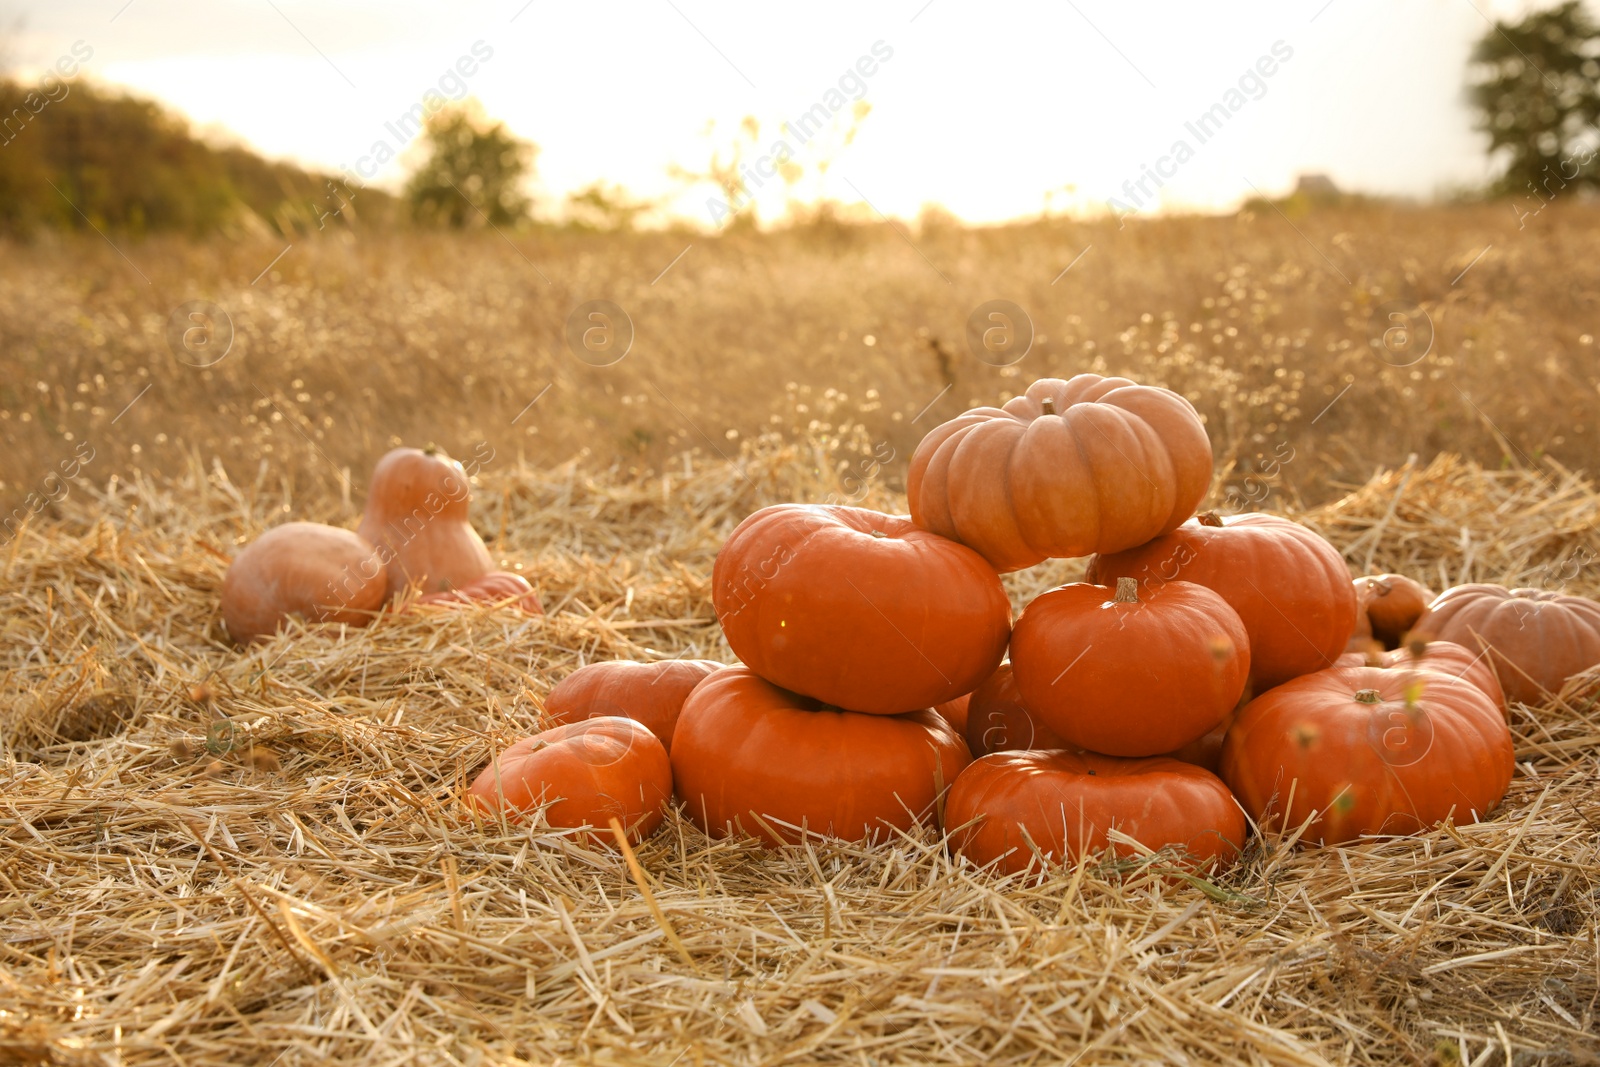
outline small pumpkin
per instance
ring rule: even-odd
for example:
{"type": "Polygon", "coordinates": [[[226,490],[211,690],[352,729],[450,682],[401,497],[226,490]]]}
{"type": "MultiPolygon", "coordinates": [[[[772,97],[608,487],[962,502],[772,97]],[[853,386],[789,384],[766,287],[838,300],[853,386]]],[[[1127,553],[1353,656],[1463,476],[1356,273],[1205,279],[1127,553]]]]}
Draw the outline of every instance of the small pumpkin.
{"type": "Polygon", "coordinates": [[[743,832],[773,845],[800,840],[798,827],[850,840],[880,838],[937,819],[936,801],[970,760],[966,745],[942,717],[928,709],[890,717],[838,710],[811,698],[781,689],[743,667],[728,667],[707,677],[686,699],[674,732],[671,757],[677,792],[690,819],[715,838],[743,832]]]}
{"type": "Polygon", "coordinates": [[[1203,585],[1217,592],[1238,613],[1249,636],[1252,692],[1259,693],[1299,675],[1331,666],[1345,650],[1356,625],[1357,599],[1347,565],[1337,550],[1315,532],[1281,517],[1254,513],[1223,518],[1209,512],[1169,533],[1128,551],[1094,557],[1087,570],[1088,581],[1109,584],[1121,577],[1132,577],[1139,583],[1141,597],[1152,596],[1165,584],[1178,579],[1203,585]]]}
{"type": "Polygon", "coordinates": [[[1406,576],[1394,574],[1381,574],[1354,578],[1359,608],[1357,631],[1351,642],[1363,637],[1378,641],[1387,649],[1397,648],[1436,595],[1422,584],[1406,576]]]}
{"type": "Polygon", "coordinates": [[[1001,572],[1029,567],[1051,557],[1069,557],[1128,549],[1173,529],[1191,515],[1209,488],[1213,461],[1208,436],[1194,407],[1178,393],[1116,377],[1081,374],[1070,379],[1042,378],[1000,407],[977,407],[927,433],[912,457],[907,486],[912,519],[921,527],[974,547],[1001,572]]]}
{"type": "Polygon", "coordinates": [[[1228,731],[1235,716],[1231,711],[1217,726],[1199,738],[1166,754],[1170,758],[1201,767],[1214,774],[1219,773],[1222,748],[1228,731]]]}
{"type": "Polygon", "coordinates": [[[1440,640],[1430,641],[1417,637],[1407,642],[1406,647],[1387,652],[1383,655],[1383,665],[1389,667],[1413,667],[1443,672],[1472,683],[1487,695],[1495,705],[1503,711],[1507,708],[1506,696],[1486,652],[1476,652],[1453,642],[1440,640]]]}
{"type": "Polygon", "coordinates": [[[1122,576],[1114,589],[1079,582],[1042,593],[1022,612],[1011,639],[1011,660],[1020,697],[1029,711],[1062,739],[1091,751],[1126,757],[1155,756],[1191,743],[1215,728],[1240,700],[1251,666],[1250,640],[1243,622],[1223,597],[1202,585],[1175,580],[1142,597],[1135,579],[1122,576]]]}
{"type": "Polygon", "coordinates": [[[1421,636],[1460,644],[1472,652],[1486,650],[1507,699],[1532,704],[1560,691],[1566,679],[1600,663],[1600,603],[1582,597],[1529,588],[1508,589],[1498,585],[1473,583],[1448,589],[1433,601],[1413,629],[1421,636]]]}
{"type": "Polygon", "coordinates": [[[1364,653],[1346,653],[1337,661],[1336,666],[1375,666],[1397,668],[1425,669],[1446,673],[1472,683],[1487,695],[1496,706],[1504,711],[1507,706],[1505,695],[1485,652],[1476,653],[1450,641],[1428,641],[1414,634],[1402,648],[1379,652],[1371,649],[1364,653]]]}
{"type": "Polygon", "coordinates": [[[389,597],[396,597],[415,582],[424,594],[449,590],[478,580],[495,569],[492,557],[469,521],[471,492],[469,476],[461,463],[432,448],[395,448],[381,458],[371,476],[367,501],[358,532],[380,548],[386,565],[389,597]]]}
{"type": "Polygon", "coordinates": [[[471,605],[491,605],[509,603],[528,614],[543,616],[544,612],[537,593],[525,577],[514,572],[504,571],[492,571],[483,576],[450,589],[424,594],[416,599],[415,604],[445,607],[459,607],[471,605]]]}
{"type": "Polygon", "coordinates": [[[972,695],[965,731],[966,740],[974,758],[998,751],[1058,748],[1075,748],[1027,710],[1018,691],[1012,663],[1006,661],[972,695]]]}
{"type": "Polygon", "coordinates": [[[543,706],[550,723],[565,724],[600,716],[623,716],[642,723],[653,732],[670,754],[675,725],[686,697],[707,676],[724,667],[723,663],[707,660],[676,659],[650,663],[620,660],[589,664],[569,674],[550,691],[543,706]]]}
{"type": "Polygon", "coordinates": [[[933,710],[946,720],[957,733],[964,736],[969,715],[972,694],[968,693],[952,700],[934,705],[933,710]]]}
{"type": "Polygon", "coordinates": [[[371,622],[386,597],[385,577],[377,548],[355,532],[318,523],[290,522],[271,528],[240,552],[227,569],[221,588],[221,606],[224,623],[233,641],[243,644],[272,635],[292,616],[311,622],[336,622],[360,627],[371,622]]]}
{"type": "Polygon", "coordinates": [[[464,799],[473,807],[491,818],[504,814],[515,822],[546,803],[545,819],[553,828],[599,827],[592,839],[603,842],[614,840],[607,827],[611,818],[617,818],[634,844],[649,836],[659,825],[672,790],[671,765],[663,745],[647,727],[631,719],[611,715],[559,726],[518,741],[503,751],[475,778],[464,799]]]}
{"type": "Polygon", "coordinates": [[[1246,838],[1246,821],[1225,784],[1208,770],[1169,758],[1124,759],[1087,752],[1032,750],[994,753],[975,760],[953,784],[945,809],[955,851],[981,866],[994,863],[1001,872],[1016,873],[1044,863],[1070,863],[1109,848],[1119,857],[1140,854],[1134,846],[1109,840],[1113,828],[1152,850],[1173,849],[1182,864],[1204,869],[1230,864],[1246,838]]]}
{"type": "Polygon", "coordinates": [[[771,682],[833,706],[866,713],[891,715],[930,707],[968,693],[992,673],[1002,658],[1010,629],[1011,607],[997,574],[974,550],[919,528],[906,519],[854,507],[783,504],[764,508],[739,523],[718,554],[713,568],[713,604],[731,650],[754,671],[771,682]]]}
{"type": "Polygon", "coordinates": [[[1224,742],[1220,772],[1243,806],[1264,827],[1295,831],[1315,812],[1305,840],[1332,844],[1349,841],[1365,834],[1409,834],[1452,815],[1461,822],[1486,816],[1502,799],[1514,771],[1512,737],[1500,711],[1479,687],[1444,671],[1398,667],[1336,667],[1296,678],[1255,698],[1241,711],[1224,742]]]}

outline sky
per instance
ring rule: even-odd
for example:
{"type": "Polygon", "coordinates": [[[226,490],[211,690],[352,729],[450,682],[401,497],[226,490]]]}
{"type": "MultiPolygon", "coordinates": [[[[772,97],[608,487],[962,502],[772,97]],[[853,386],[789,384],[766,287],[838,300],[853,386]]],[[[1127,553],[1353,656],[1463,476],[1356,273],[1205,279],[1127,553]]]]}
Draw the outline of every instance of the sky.
{"type": "Polygon", "coordinates": [[[776,217],[788,199],[830,199],[904,219],[932,203],[976,224],[1056,212],[1226,210],[1250,195],[1286,193],[1301,173],[1324,173],[1346,190],[1426,198],[1492,175],[1462,93],[1467,54],[1495,17],[1514,17],[1527,7],[1518,0],[1285,0],[1212,4],[1055,0],[1045,3],[938,0],[755,5],[707,0],[566,3],[536,0],[0,0],[0,28],[11,27],[9,50],[20,71],[43,70],[80,41],[94,52],[79,75],[157,98],[210,134],[243,142],[262,153],[397,188],[419,150],[388,127],[429,93],[468,94],[539,148],[535,193],[553,208],[569,192],[602,180],[708,226],[718,220],[719,197],[673,172],[704,173],[715,150],[727,157],[746,115],[760,131],[746,154],[763,217],[776,217]],[[803,173],[791,189],[773,171],[784,153],[803,173]],[[381,141],[397,154],[381,166],[373,151],[381,141]]]}

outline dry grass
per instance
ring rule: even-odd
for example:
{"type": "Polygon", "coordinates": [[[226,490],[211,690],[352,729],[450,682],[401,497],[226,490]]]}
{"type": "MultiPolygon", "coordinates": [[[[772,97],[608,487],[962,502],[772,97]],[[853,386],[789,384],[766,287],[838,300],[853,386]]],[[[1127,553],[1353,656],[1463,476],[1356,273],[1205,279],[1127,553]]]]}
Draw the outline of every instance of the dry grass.
{"type": "MultiPolygon", "coordinates": [[[[0,1062],[64,1064],[715,1063],[1592,1063],[1600,982],[1600,802],[1594,790],[1600,722],[1588,697],[1515,713],[1519,774],[1489,822],[1323,850],[1262,841],[1214,885],[1087,865],[1032,880],[999,878],[956,863],[928,832],[868,848],[824,840],[778,852],[706,838],[676,817],[638,851],[653,893],[693,960],[679,958],[620,857],[546,830],[473,825],[454,798],[495,747],[532,729],[549,686],[580,662],[603,657],[727,656],[709,607],[708,566],[727,529],[752,508],[780,499],[820,499],[835,488],[809,446],[767,444],[666,476],[501,462],[485,469],[477,508],[498,555],[525,563],[552,611],[545,620],[481,611],[396,617],[367,630],[296,633],[244,653],[222,643],[214,596],[231,545],[282,517],[278,484],[234,485],[217,467],[72,494],[58,520],[31,526],[4,549],[0,618],[4,750],[0,778],[0,1062]]],[[[1365,565],[1442,581],[1471,576],[1597,590],[1594,489],[1564,472],[1490,471],[1450,458],[1389,473],[1304,516],[1365,565]]],[[[353,521],[336,492],[293,504],[304,517],[353,521]]],[[[1018,596],[1072,569],[1059,564],[1013,579],[1018,596]]],[[[881,478],[866,486],[864,503],[900,505],[881,478]]]]}
{"type": "Polygon", "coordinates": [[[1554,456],[1573,469],[1600,470],[1600,393],[1595,392],[1592,294],[1600,288],[1600,212],[1586,203],[1558,201],[1523,226],[1504,204],[1428,209],[1337,207],[1286,220],[1273,213],[1115,224],[1063,221],[989,230],[931,229],[908,240],[882,226],[739,235],[536,236],[318,235],[293,244],[122,239],[119,251],[95,236],[27,247],[0,245],[0,422],[0,513],[8,513],[85,440],[97,451],[86,476],[97,485],[133,469],[170,475],[219,458],[237,482],[335,493],[348,470],[358,486],[377,455],[395,443],[434,441],[463,456],[485,441],[501,459],[554,465],[581,453],[589,467],[676,468],[684,451],[709,460],[763,434],[824,439],[835,463],[891,454],[894,476],[930,424],[1016,392],[1034,378],[1095,369],[1168,385],[1187,394],[1207,418],[1221,464],[1253,469],[1294,452],[1281,482],[1319,502],[1333,496],[1333,481],[1363,482],[1375,467],[1450,450],[1490,464],[1554,456]],[[580,302],[604,297],[625,307],[637,328],[633,350],[616,366],[590,367],[568,353],[563,323],[580,302]],[[164,340],[169,315],[185,300],[213,300],[230,313],[237,335],[228,357],[208,370],[178,363],[164,340]],[[990,367],[966,347],[965,320],[982,301],[1008,298],[1028,309],[1039,335],[1017,367],[990,367]],[[1368,342],[1376,308],[1399,298],[1420,303],[1437,332],[1429,358],[1404,369],[1378,360],[1368,342]]]}

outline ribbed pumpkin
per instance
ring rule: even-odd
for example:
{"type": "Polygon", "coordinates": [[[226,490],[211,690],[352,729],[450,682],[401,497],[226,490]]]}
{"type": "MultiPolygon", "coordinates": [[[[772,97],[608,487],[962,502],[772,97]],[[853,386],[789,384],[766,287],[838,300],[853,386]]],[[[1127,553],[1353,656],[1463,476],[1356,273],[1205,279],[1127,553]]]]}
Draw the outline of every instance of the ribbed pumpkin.
{"type": "Polygon", "coordinates": [[[543,615],[544,611],[537,594],[528,580],[521,575],[507,571],[492,571],[486,575],[450,589],[422,595],[415,600],[417,604],[447,607],[458,607],[476,604],[492,604],[509,603],[528,614],[543,615]]]}
{"type": "Polygon", "coordinates": [[[1176,527],[1192,514],[1210,486],[1213,454],[1203,424],[1191,404],[1175,392],[1118,378],[1083,373],[1068,380],[1043,378],[999,408],[977,407],[927,433],[912,458],[907,487],[912,518],[919,526],[974,547],[1000,571],[1019,570],[1051,557],[1069,557],[1128,549],[1176,527]]]}
{"type": "Polygon", "coordinates": [[[1506,698],[1486,652],[1474,652],[1453,642],[1439,640],[1429,641],[1414,635],[1403,648],[1377,653],[1345,653],[1335,665],[1341,667],[1378,666],[1396,668],[1419,668],[1448,674],[1473,684],[1485,693],[1497,707],[1506,710],[1506,698]]]}
{"type": "Polygon", "coordinates": [[[1110,584],[1120,577],[1133,577],[1139,584],[1141,597],[1155,596],[1164,584],[1178,579],[1203,585],[1220,594],[1239,615],[1249,635],[1252,691],[1256,694],[1296,676],[1331,666],[1345,650],[1356,623],[1357,599],[1348,569],[1338,551],[1313,531],[1283,518],[1264,514],[1248,514],[1224,518],[1208,513],[1136,549],[1092,559],[1088,569],[1088,581],[1110,584]]]}
{"type": "Polygon", "coordinates": [[[1171,581],[1141,598],[1134,578],[1117,578],[1115,590],[1087,583],[1068,584],[1040,595],[1028,605],[1017,622],[1011,641],[1011,662],[1023,705],[1059,737],[1091,751],[1126,757],[1151,757],[1188,745],[1215,728],[1238,703],[1251,667],[1250,638],[1239,616],[1217,592],[1187,581],[1171,581]]]}
{"type": "Polygon", "coordinates": [[[396,448],[382,457],[373,472],[359,533],[380,548],[386,563],[389,597],[397,596],[411,583],[419,584],[424,594],[452,589],[472,582],[495,570],[491,555],[468,519],[471,494],[469,476],[461,464],[435,449],[396,448]]]}
{"type": "Polygon", "coordinates": [[[1229,864],[1245,840],[1246,821],[1228,789],[1212,772],[1169,758],[1123,759],[1086,752],[1034,750],[994,753],[975,760],[954,783],[945,808],[954,849],[980,866],[995,863],[1001,872],[1020,872],[1039,864],[1039,853],[1046,864],[1069,862],[1111,847],[1115,855],[1138,855],[1140,850],[1122,843],[1111,845],[1109,833],[1113,828],[1152,850],[1172,849],[1180,863],[1203,868],[1229,864]]]}
{"type": "Polygon", "coordinates": [[[1409,834],[1451,816],[1463,823],[1484,817],[1502,800],[1514,770],[1512,740],[1500,710],[1480,688],[1448,673],[1404,667],[1339,667],[1298,677],[1256,698],[1242,710],[1225,739],[1220,772],[1242,805],[1264,828],[1295,831],[1316,811],[1304,840],[1327,843],[1347,842],[1365,834],[1409,834]]]}
{"type": "Polygon", "coordinates": [[[1567,678],[1600,663],[1600,604],[1587,598],[1528,588],[1507,589],[1493,584],[1468,584],[1450,588],[1436,598],[1414,626],[1418,635],[1457,643],[1474,652],[1486,649],[1507,699],[1534,704],[1559,691],[1567,678]]]}
{"type": "Polygon", "coordinates": [[[702,680],[725,665],[715,661],[674,659],[659,662],[611,661],[589,664],[571,673],[553,688],[545,701],[545,715],[553,724],[564,724],[602,716],[625,716],[646,725],[670,752],[676,722],[686,697],[702,680]]]}
{"type": "Polygon", "coordinates": [[[242,644],[272,635],[292,616],[311,622],[336,622],[356,626],[369,624],[386,597],[385,579],[377,548],[363,537],[349,530],[317,523],[291,522],[269,529],[239,553],[227,570],[220,590],[223,621],[232,639],[242,644]]]}
{"type": "Polygon", "coordinates": [[[992,673],[1001,660],[1010,631],[1011,609],[998,575],[980,555],[965,546],[918,528],[905,518],[852,507],[785,504],[764,508],[739,523],[718,554],[713,569],[713,605],[732,651],[752,670],[777,685],[837,707],[873,714],[894,714],[928,708],[968,693],[992,673]]]}
{"type": "Polygon", "coordinates": [[[1405,576],[1392,573],[1359,577],[1354,580],[1358,603],[1357,628],[1349,643],[1352,650],[1361,650],[1358,643],[1364,640],[1376,640],[1386,649],[1396,649],[1435,596],[1425,585],[1405,576]]]}
{"type": "Polygon", "coordinates": [[[476,778],[464,799],[489,818],[504,814],[514,822],[546,802],[545,818],[550,826],[559,828],[596,827],[600,832],[588,836],[601,843],[615,840],[607,827],[611,818],[617,818],[635,844],[658,828],[672,789],[671,765],[661,742],[642,724],[623,717],[602,717],[556,727],[516,742],[497,756],[476,778]]]}
{"type": "Polygon", "coordinates": [[[715,838],[742,831],[775,845],[800,839],[796,827],[846,839],[885,838],[917,821],[934,822],[938,798],[971,759],[965,744],[944,719],[929,709],[890,717],[841,711],[770,684],[746,668],[728,667],[709,676],[691,692],[678,718],[671,755],[677,793],[689,818],[715,838]]]}
{"type": "Polygon", "coordinates": [[[1036,749],[1076,748],[1053,731],[1023,705],[1011,663],[1005,662],[972,694],[965,731],[969,748],[975,758],[997,751],[1036,749]]]}

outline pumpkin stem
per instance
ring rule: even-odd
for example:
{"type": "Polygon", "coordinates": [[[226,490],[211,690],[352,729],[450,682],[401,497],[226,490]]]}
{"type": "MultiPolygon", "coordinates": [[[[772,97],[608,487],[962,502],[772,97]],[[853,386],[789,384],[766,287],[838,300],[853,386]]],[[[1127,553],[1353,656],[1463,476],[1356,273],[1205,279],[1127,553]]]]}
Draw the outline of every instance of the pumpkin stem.
{"type": "Polygon", "coordinates": [[[1220,527],[1225,525],[1223,519],[1215,512],[1208,511],[1199,515],[1196,519],[1201,526],[1220,527]]]}
{"type": "Polygon", "coordinates": [[[1364,689],[1359,691],[1354,695],[1356,701],[1365,704],[1376,704],[1381,702],[1381,695],[1376,689],[1364,689]]]}
{"type": "Polygon", "coordinates": [[[1124,576],[1118,578],[1113,603],[1138,603],[1137,590],[1137,581],[1131,577],[1124,576]]]}
{"type": "Polygon", "coordinates": [[[1041,400],[1043,415],[1052,415],[1056,414],[1054,398],[1047,397],[1041,400]]]}

